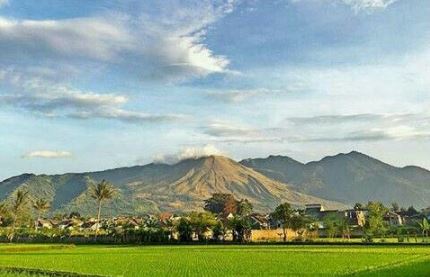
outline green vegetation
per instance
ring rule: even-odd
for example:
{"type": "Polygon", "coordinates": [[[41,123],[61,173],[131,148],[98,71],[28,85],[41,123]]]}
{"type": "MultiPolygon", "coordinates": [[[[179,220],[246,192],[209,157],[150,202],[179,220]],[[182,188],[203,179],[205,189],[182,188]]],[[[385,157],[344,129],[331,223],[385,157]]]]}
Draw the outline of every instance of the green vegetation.
{"type": "Polygon", "coordinates": [[[12,216],[11,219],[12,219],[11,230],[10,234],[8,236],[10,241],[12,241],[15,235],[16,230],[16,226],[20,223],[20,220],[22,217],[28,201],[28,191],[18,190],[13,200],[10,211],[12,216]]]}
{"type": "Polygon", "coordinates": [[[387,242],[394,238],[399,243],[421,242],[428,243],[429,224],[425,214],[417,211],[412,207],[407,210],[396,205],[390,210],[379,202],[370,202],[366,205],[356,204],[356,209],[343,211],[334,210],[324,211],[319,204],[304,209],[293,208],[291,204],[286,202],[277,206],[271,214],[259,214],[253,212],[253,205],[246,199],[237,200],[233,195],[216,193],[204,201],[204,212],[196,211],[181,214],[161,213],[157,215],[148,215],[141,217],[129,216],[102,218],[100,213],[105,204],[115,199],[118,195],[117,190],[108,182],[104,180],[97,184],[89,189],[96,218],[83,218],[78,212],[46,218],[41,217],[51,209],[51,202],[43,198],[35,198],[26,191],[18,190],[11,202],[0,202],[0,241],[19,242],[35,242],[80,243],[99,242],[117,244],[171,243],[196,241],[208,242],[232,241],[237,242],[266,241],[279,242],[282,236],[283,241],[309,242],[316,241],[319,237],[326,238],[329,242],[341,237],[343,242],[350,242],[352,238],[360,238],[364,243],[387,242]],[[265,230],[264,236],[257,234],[260,230],[265,230]],[[401,216],[393,211],[400,209],[401,216]]]}
{"type": "Polygon", "coordinates": [[[97,237],[99,231],[101,214],[102,203],[113,198],[115,194],[116,190],[110,183],[105,180],[102,180],[101,182],[91,188],[91,197],[96,201],[97,205],[97,219],[95,235],[97,237]]]}
{"type": "Polygon", "coordinates": [[[42,198],[41,199],[37,199],[33,204],[33,207],[37,213],[37,219],[35,223],[35,229],[37,232],[38,226],[37,222],[41,220],[41,216],[45,213],[50,209],[50,203],[46,200],[42,198]]]}
{"type": "Polygon", "coordinates": [[[274,219],[279,221],[282,227],[283,233],[283,241],[286,242],[287,240],[287,232],[288,224],[290,221],[293,214],[293,211],[289,203],[285,203],[280,205],[279,205],[272,214],[272,216],[274,219]]]}
{"type": "Polygon", "coordinates": [[[422,222],[419,223],[420,228],[422,231],[423,239],[424,241],[424,238],[428,239],[430,229],[430,225],[427,219],[425,218],[423,218],[422,222]]]}
{"type": "Polygon", "coordinates": [[[384,268],[379,270],[373,271],[366,271],[359,274],[356,276],[383,277],[392,277],[415,276],[430,276],[430,271],[429,260],[418,262],[412,262],[401,266],[397,266],[390,268],[384,268]]]}
{"type": "MultiPolygon", "coordinates": [[[[0,268],[8,267],[33,268],[54,271],[60,271],[111,276],[207,276],[244,275],[249,276],[278,275],[337,276],[417,276],[428,276],[430,269],[430,248],[413,246],[315,246],[290,246],[274,245],[270,246],[248,245],[196,246],[147,246],[135,247],[113,246],[79,246],[73,247],[57,245],[16,245],[11,244],[0,246],[0,268]]],[[[26,276],[24,275],[8,275],[12,276],[26,276]]]]}
{"type": "Polygon", "coordinates": [[[23,273],[18,273],[10,272],[4,271],[6,272],[1,272],[1,276],[4,277],[48,277],[48,275],[35,274],[23,273]]]}

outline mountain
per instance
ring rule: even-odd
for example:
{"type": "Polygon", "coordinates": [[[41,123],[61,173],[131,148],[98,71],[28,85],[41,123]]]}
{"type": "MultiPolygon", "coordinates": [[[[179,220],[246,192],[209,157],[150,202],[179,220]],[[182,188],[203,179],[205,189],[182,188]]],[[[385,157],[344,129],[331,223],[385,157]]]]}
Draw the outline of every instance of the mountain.
{"type": "Polygon", "coordinates": [[[412,205],[421,208],[430,206],[430,171],[425,169],[413,166],[398,168],[361,153],[354,151],[349,153],[326,157],[321,160],[304,164],[285,156],[270,156],[264,159],[247,159],[240,162],[244,166],[250,167],[272,179],[289,184],[292,188],[304,193],[349,204],[374,200],[382,201],[387,204],[394,202],[406,207],[412,205]]]}
{"type": "Polygon", "coordinates": [[[276,181],[250,168],[244,166],[228,158],[219,156],[210,156],[201,158],[184,160],[174,165],[160,164],[153,164],[95,172],[57,175],[40,175],[26,174],[8,179],[0,183],[0,199],[6,199],[16,190],[22,188],[27,190],[35,197],[43,197],[52,201],[52,209],[57,212],[67,212],[76,211],[86,214],[94,213],[94,200],[90,198],[89,189],[90,185],[105,179],[114,184],[121,192],[119,197],[107,205],[107,214],[117,214],[155,212],[164,211],[188,211],[202,209],[204,200],[208,198],[214,193],[231,193],[238,199],[246,198],[251,201],[257,211],[270,211],[278,204],[287,201],[294,205],[301,206],[306,203],[321,203],[333,208],[346,206],[339,203],[322,199],[292,190],[287,184],[276,181]]]}

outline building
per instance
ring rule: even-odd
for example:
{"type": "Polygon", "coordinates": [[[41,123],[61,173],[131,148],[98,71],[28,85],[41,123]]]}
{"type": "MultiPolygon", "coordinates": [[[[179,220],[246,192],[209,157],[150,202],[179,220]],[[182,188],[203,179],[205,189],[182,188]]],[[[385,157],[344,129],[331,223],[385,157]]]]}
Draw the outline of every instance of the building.
{"type": "Polygon", "coordinates": [[[312,217],[316,218],[320,218],[322,213],[326,210],[325,209],[321,204],[306,204],[305,207],[305,214],[312,217]]]}
{"type": "Polygon", "coordinates": [[[318,222],[319,228],[324,228],[324,218],[329,217],[327,216],[337,217],[340,219],[347,219],[350,226],[353,227],[363,227],[365,224],[367,211],[365,210],[351,209],[342,211],[338,210],[327,210],[320,204],[306,204],[305,207],[305,215],[310,217],[314,219],[318,222]]]}
{"type": "Polygon", "coordinates": [[[365,225],[366,221],[366,213],[368,213],[364,210],[348,209],[350,210],[347,210],[343,211],[344,215],[344,217],[348,219],[349,225],[353,227],[362,227],[365,225]]]}
{"type": "Polygon", "coordinates": [[[400,226],[404,224],[404,220],[403,220],[402,216],[397,213],[389,211],[390,212],[387,212],[383,219],[388,225],[393,226],[400,226]]]}

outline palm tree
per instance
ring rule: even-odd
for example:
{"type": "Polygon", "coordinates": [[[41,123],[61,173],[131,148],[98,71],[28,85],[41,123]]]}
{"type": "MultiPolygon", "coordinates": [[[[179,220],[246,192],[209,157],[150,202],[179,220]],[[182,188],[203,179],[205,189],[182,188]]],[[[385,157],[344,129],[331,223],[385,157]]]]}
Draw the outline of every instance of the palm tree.
{"type": "Polygon", "coordinates": [[[20,190],[18,190],[14,199],[13,200],[11,209],[12,215],[12,224],[11,233],[9,236],[10,241],[12,241],[14,237],[16,225],[18,219],[25,206],[27,205],[28,201],[28,191],[20,190]]]}
{"type": "Polygon", "coordinates": [[[35,223],[35,228],[36,232],[38,228],[38,222],[40,221],[41,217],[41,215],[47,212],[50,208],[50,204],[47,200],[43,199],[37,199],[37,200],[33,202],[33,208],[36,210],[37,214],[37,219],[35,223]]]}
{"type": "Polygon", "coordinates": [[[97,220],[95,233],[95,237],[97,238],[100,222],[101,210],[102,206],[102,202],[112,199],[115,196],[116,190],[108,181],[104,180],[101,181],[101,182],[91,188],[91,197],[96,200],[97,205],[98,207],[97,216],[97,220]]]}
{"type": "Polygon", "coordinates": [[[424,242],[425,237],[428,237],[430,229],[430,225],[427,219],[425,218],[423,218],[422,222],[419,223],[420,229],[422,230],[423,240],[424,242]]]}
{"type": "Polygon", "coordinates": [[[287,240],[287,229],[290,222],[292,216],[294,212],[289,203],[284,203],[280,205],[279,205],[271,215],[274,219],[281,223],[283,234],[283,241],[286,242],[287,240]]]}

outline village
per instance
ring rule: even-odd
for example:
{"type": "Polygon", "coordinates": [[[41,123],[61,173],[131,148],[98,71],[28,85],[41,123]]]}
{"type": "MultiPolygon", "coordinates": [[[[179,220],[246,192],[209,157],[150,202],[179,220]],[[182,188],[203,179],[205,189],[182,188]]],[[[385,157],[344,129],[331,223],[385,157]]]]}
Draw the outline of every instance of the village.
{"type": "MultiPolygon", "coordinates": [[[[156,243],[189,242],[299,242],[327,241],[339,239],[346,242],[354,238],[367,242],[372,242],[374,237],[383,242],[386,238],[394,238],[396,242],[413,241],[420,242],[425,240],[429,233],[430,208],[418,211],[412,207],[400,208],[394,203],[390,209],[377,202],[369,202],[366,206],[358,203],[352,208],[344,210],[329,210],[320,204],[306,204],[304,208],[293,208],[287,203],[281,204],[271,213],[259,213],[253,212],[252,205],[246,200],[237,200],[230,194],[214,194],[211,198],[205,201],[204,211],[179,214],[164,212],[157,214],[148,214],[140,216],[127,216],[101,217],[98,221],[97,217],[84,217],[75,211],[67,215],[51,217],[38,217],[33,224],[22,225],[15,233],[13,240],[28,242],[48,241],[59,242],[87,243],[93,241],[109,243],[156,243]]],[[[0,217],[0,237],[5,241],[10,239],[11,228],[6,217],[0,217]]]]}

